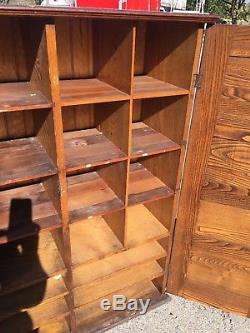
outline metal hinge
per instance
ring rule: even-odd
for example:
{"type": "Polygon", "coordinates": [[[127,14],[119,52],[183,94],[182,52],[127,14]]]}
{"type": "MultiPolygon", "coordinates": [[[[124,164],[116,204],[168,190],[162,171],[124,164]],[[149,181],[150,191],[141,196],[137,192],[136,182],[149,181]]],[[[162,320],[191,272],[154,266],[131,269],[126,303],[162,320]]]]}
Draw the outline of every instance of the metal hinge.
{"type": "Polygon", "coordinates": [[[200,89],[202,85],[202,81],[203,77],[201,74],[194,74],[194,87],[198,89],[200,89]]]}

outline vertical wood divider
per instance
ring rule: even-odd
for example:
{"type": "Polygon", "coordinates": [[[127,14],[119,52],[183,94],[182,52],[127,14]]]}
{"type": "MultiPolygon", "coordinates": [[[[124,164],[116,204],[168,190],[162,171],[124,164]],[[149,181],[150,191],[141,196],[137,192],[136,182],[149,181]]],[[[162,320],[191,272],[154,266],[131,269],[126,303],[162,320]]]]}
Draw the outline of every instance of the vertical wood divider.
{"type": "Polygon", "coordinates": [[[128,235],[127,231],[128,215],[128,202],[129,188],[129,184],[130,164],[131,160],[132,138],[132,132],[133,110],[133,96],[134,80],[135,68],[135,64],[136,32],[136,25],[134,25],[132,29],[132,50],[131,57],[132,55],[131,68],[131,76],[130,89],[129,110],[129,116],[128,137],[128,150],[127,171],[126,189],[125,210],[125,219],[124,223],[125,223],[124,244],[125,248],[127,248],[127,241],[128,235]]]}
{"type": "MultiPolygon", "coordinates": [[[[65,161],[64,147],[63,128],[61,102],[59,80],[59,74],[57,58],[56,35],[55,26],[51,24],[45,26],[45,31],[44,36],[46,43],[46,53],[48,77],[47,83],[45,82],[43,91],[48,90],[48,86],[46,84],[50,86],[49,97],[51,98],[53,106],[52,111],[55,146],[55,155],[54,162],[56,165],[58,173],[57,176],[57,187],[53,181],[45,183],[45,187],[54,203],[55,203],[54,197],[58,199],[58,201],[55,205],[62,221],[62,228],[52,231],[52,235],[65,264],[66,270],[65,283],[68,289],[69,293],[65,298],[70,311],[70,316],[67,320],[70,328],[73,333],[76,329],[74,310],[74,302],[72,288],[73,284],[71,250],[69,224],[68,197],[67,183],[65,161]]],[[[32,77],[33,79],[37,77],[34,71],[32,77]]],[[[33,80],[36,82],[40,80],[33,80]]]]}

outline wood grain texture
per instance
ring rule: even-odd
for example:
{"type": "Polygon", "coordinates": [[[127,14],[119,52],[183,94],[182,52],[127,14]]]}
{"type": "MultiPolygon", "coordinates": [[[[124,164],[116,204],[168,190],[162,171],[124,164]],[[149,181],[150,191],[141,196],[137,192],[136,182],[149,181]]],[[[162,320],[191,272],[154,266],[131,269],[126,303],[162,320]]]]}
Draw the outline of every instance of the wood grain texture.
{"type": "Polygon", "coordinates": [[[198,300],[229,311],[233,311],[249,317],[250,294],[249,285],[250,276],[249,271],[250,254],[249,249],[250,236],[249,223],[250,218],[249,207],[249,164],[250,152],[249,137],[250,131],[249,112],[249,86],[250,80],[248,51],[249,27],[216,27],[208,30],[202,71],[203,75],[203,85],[199,94],[196,107],[200,114],[194,114],[186,166],[187,173],[184,177],[183,189],[175,234],[175,243],[172,258],[172,263],[168,285],[169,290],[177,292],[185,297],[198,300]],[[186,256],[180,265],[180,250],[176,247],[186,242],[182,251],[186,256]],[[210,61],[209,54],[214,54],[213,63],[210,61]],[[219,44],[224,48],[217,54],[219,44]],[[212,76],[215,71],[217,73],[215,82],[212,76]],[[194,139],[199,137],[199,143],[194,139]]]}

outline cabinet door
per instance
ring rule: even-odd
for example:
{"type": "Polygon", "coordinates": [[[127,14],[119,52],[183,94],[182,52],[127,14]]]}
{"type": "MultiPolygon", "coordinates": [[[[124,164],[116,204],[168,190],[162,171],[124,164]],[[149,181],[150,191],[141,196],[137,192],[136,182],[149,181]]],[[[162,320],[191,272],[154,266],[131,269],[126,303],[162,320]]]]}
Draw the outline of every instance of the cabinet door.
{"type": "Polygon", "coordinates": [[[167,291],[187,298],[201,301],[226,310],[235,312],[250,317],[250,199],[249,195],[250,181],[250,26],[231,26],[217,25],[207,30],[201,69],[202,83],[197,95],[190,134],[181,194],[173,241],[173,246],[167,285],[167,291]]]}

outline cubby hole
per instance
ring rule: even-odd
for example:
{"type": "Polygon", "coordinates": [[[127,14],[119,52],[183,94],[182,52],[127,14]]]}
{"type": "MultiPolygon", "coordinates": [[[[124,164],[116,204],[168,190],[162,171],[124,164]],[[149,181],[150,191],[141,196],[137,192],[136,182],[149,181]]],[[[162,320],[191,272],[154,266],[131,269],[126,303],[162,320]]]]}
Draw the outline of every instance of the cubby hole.
{"type": "Polygon", "coordinates": [[[0,65],[1,69],[0,76],[0,112],[47,108],[52,106],[50,95],[46,88],[42,87],[41,82],[46,79],[46,74],[43,70],[48,71],[42,66],[46,61],[46,56],[41,49],[46,50],[46,41],[43,35],[45,27],[45,20],[39,19],[34,25],[34,19],[30,18],[2,17],[0,24],[0,45],[1,43],[0,65]],[[38,59],[39,61],[39,66],[35,66],[38,59]]]}
{"type": "Polygon", "coordinates": [[[125,161],[90,169],[91,171],[71,176],[68,177],[68,203],[70,215],[70,223],[75,222],[80,220],[94,217],[104,215],[107,213],[119,210],[124,207],[126,199],[127,166],[127,161],[125,161]],[[116,181],[119,177],[119,182],[116,181]]]}
{"type": "Polygon", "coordinates": [[[128,155],[129,135],[129,102],[114,102],[112,103],[106,103],[85,105],[63,108],[64,141],[66,166],[67,172],[71,172],[81,170],[87,170],[92,167],[109,164],[120,161],[126,160],[128,155]]]}
{"type": "Polygon", "coordinates": [[[53,128],[53,120],[52,109],[45,109],[43,110],[25,111],[6,113],[0,114],[2,122],[1,126],[2,132],[0,143],[0,189],[9,188],[27,182],[31,182],[57,174],[56,161],[56,153],[55,134],[53,128]]]}
{"type": "Polygon", "coordinates": [[[133,101],[133,113],[132,136],[131,158],[135,158],[174,151],[182,149],[181,148],[183,140],[184,129],[188,99],[187,97],[183,97],[175,96],[176,97],[153,98],[149,99],[137,100],[133,101]]]}
{"type": "Polygon", "coordinates": [[[135,159],[131,161],[129,174],[128,195],[128,205],[130,206],[148,202],[163,198],[171,197],[175,194],[180,154],[180,150],[171,152],[155,155],[139,159],[135,159]]]}
{"type": "Polygon", "coordinates": [[[110,20],[74,19],[59,18],[55,20],[57,40],[58,55],[60,79],[61,101],[63,106],[70,106],[74,105],[115,101],[128,100],[131,89],[131,73],[133,54],[133,27],[132,23],[110,20]],[[119,69],[119,75],[116,74],[119,69]]]}
{"type": "Polygon", "coordinates": [[[191,83],[193,64],[195,55],[197,35],[199,24],[195,23],[169,22],[141,22],[137,23],[136,45],[135,64],[135,73],[133,91],[133,98],[137,99],[154,97],[169,96],[188,95],[191,83]]]}

